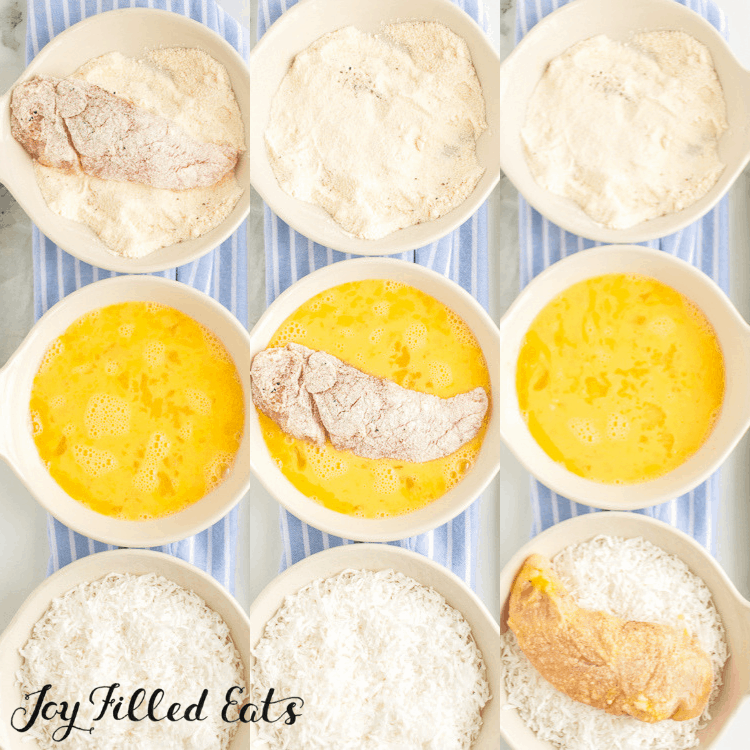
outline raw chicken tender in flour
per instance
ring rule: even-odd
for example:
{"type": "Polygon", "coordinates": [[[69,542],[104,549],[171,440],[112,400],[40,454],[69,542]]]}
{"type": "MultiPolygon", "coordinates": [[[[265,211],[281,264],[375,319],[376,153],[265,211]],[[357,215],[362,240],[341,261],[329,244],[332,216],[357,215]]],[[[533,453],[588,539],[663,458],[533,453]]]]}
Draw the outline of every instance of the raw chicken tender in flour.
{"type": "Polygon", "coordinates": [[[388,458],[418,463],[434,460],[449,455],[474,438],[481,428],[488,406],[488,394],[481,388],[446,399],[404,388],[388,380],[368,375],[328,354],[291,343],[284,348],[272,348],[259,353],[254,358],[251,371],[253,400],[256,406],[290,435],[322,445],[328,437],[335,448],[367,458],[388,458]]]}

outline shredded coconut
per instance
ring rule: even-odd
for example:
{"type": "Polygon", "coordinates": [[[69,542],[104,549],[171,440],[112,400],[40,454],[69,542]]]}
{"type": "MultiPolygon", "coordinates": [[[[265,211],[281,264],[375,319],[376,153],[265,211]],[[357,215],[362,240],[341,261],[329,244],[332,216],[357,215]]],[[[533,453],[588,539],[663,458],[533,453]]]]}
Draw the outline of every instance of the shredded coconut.
{"type": "Polygon", "coordinates": [[[81,703],[75,726],[95,729],[92,733],[75,730],[62,742],[53,741],[51,734],[63,723],[58,719],[37,722],[28,733],[41,750],[107,750],[221,750],[228,747],[237,725],[221,720],[227,690],[236,685],[244,688],[244,668],[226,623],[198,595],[157,574],[136,575],[113,573],[99,580],[84,583],[53,600],[45,615],[35,624],[30,638],[20,651],[24,661],[16,677],[22,696],[52,685],[48,700],[81,703]],[[136,688],[146,689],[147,698],[137,715],[144,715],[149,695],[159,687],[166,693],[156,715],[164,716],[169,705],[177,701],[184,708],[197,702],[204,687],[209,690],[202,721],[115,721],[110,710],[103,720],[91,721],[98,713],[107,690],[98,690],[95,707],[88,701],[91,689],[120,682],[114,697],[124,696],[126,705],[136,688]]]}
{"type": "Polygon", "coordinates": [[[254,750],[467,750],[481,731],[481,710],[490,698],[483,659],[473,639],[469,625],[459,612],[451,608],[440,594],[395,571],[348,570],[330,579],[316,580],[288,598],[267,625],[253,653],[257,662],[250,668],[251,700],[257,704],[272,686],[278,697],[300,696],[306,701],[294,725],[260,724],[254,750]]]}
{"type": "Polygon", "coordinates": [[[672,627],[684,626],[711,658],[714,680],[711,696],[702,717],[686,721],[667,720],[651,724],[627,716],[616,716],[575,701],[558,691],[537,672],[520,649],[511,630],[501,634],[502,673],[508,698],[504,710],[515,710],[537,737],[562,750],[685,750],[698,746],[697,733],[711,719],[710,708],[722,684],[722,671],[728,655],[723,625],[704,582],[692,573],[683,561],[641,538],[622,539],[600,535],[591,541],[567,547],[553,559],[555,570],[579,606],[593,610],[600,610],[627,620],[658,623],[672,627]]]}
{"type": "Polygon", "coordinates": [[[270,119],[265,135],[271,165],[281,188],[294,197],[321,206],[345,231],[359,238],[378,239],[404,227],[439,218],[463,202],[473,190],[484,172],[476,158],[476,141],[486,128],[484,99],[466,42],[441,23],[414,21],[386,26],[382,35],[370,35],[349,26],[326,35],[296,56],[272,103],[270,119]]]}
{"type": "Polygon", "coordinates": [[[708,48],[689,35],[679,31],[658,31],[638,34],[627,44],[600,35],[578,43],[550,62],[530,101],[522,134],[529,166],[538,183],[553,193],[571,198],[596,222],[612,228],[627,228],[656,217],[682,210],[696,202],[714,186],[725,166],[718,157],[719,138],[727,128],[725,96],[708,48]]]}

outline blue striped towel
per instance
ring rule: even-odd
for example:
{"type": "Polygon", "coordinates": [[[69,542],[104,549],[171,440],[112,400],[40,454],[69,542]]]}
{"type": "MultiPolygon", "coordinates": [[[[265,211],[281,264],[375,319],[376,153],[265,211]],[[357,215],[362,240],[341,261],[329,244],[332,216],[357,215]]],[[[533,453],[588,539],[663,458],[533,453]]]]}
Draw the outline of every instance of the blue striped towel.
{"type": "MultiPolygon", "coordinates": [[[[728,198],[724,199],[701,220],[673,235],[644,244],[662,250],[689,262],[709,275],[724,291],[728,291],[729,269],[728,222],[728,198]]],[[[520,281],[522,287],[549,265],[568,255],[599,244],[568,233],[545,219],[520,197],[520,281]]],[[[668,523],[689,534],[710,550],[715,553],[715,534],[720,496],[719,472],[686,495],[657,506],[637,511],[668,523]]],[[[579,514],[593,512],[591,508],[573,502],[555,493],[532,478],[531,483],[531,499],[533,511],[533,534],[579,514]]],[[[516,22],[516,39],[520,39],[544,16],[565,4],[568,0],[519,0],[516,22]]],[[[676,0],[702,15],[726,37],[726,25],[723,13],[709,0],[676,0]]]]}
{"type": "MultiPolygon", "coordinates": [[[[488,301],[487,207],[485,203],[473,217],[449,235],[429,246],[393,257],[427,266],[447,276],[468,291],[486,308],[488,301]]],[[[264,216],[265,234],[267,300],[269,304],[282,292],[300,278],[326,265],[353,257],[316,244],[297,233],[266,207],[264,216]]],[[[450,522],[431,532],[392,543],[421,553],[449,568],[471,586],[475,586],[475,565],[479,518],[479,497],[469,509],[450,522]]],[[[282,570],[310,555],[331,547],[352,542],[334,537],[307,525],[282,508],[279,513],[284,552],[280,566],[282,570]]],[[[294,4],[292,0],[260,0],[259,15],[259,37],[285,11],[294,4]]],[[[486,30],[487,18],[482,0],[461,0],[458,4],[486,30]]]]}
{"type": "MultiPolygon", "coordinates": [[[[86,17],[108,10],[131,7],[148,7],[179,12],[201,22],[220,34],[247,60],[249,53],[249,34],[211,0],[157,0],[126,2],[107,0],[29,0],[26,54],[28,62],[57,34],[86,17]]],[[[247,326],[247,259],[246,226],[244,225],[218,248],[195,262],[157,275],[181,281],[209,294],[227,307],[247,326]]],[[[116,274],[83,263],[64,252],[33,227],[33,242],[35,317],[39,317],[67,294],[89,283],[116,274]]],[[[179,542],[155,548],[186,560],[209,572],[230,591],[234,589],[238,511],[236,507],[231,513],[204,532],[179,542]]],[[[114,547],[78,535],[48,514],[48,534],[51,551],[48,574],[81,557],[114,547]]]]}

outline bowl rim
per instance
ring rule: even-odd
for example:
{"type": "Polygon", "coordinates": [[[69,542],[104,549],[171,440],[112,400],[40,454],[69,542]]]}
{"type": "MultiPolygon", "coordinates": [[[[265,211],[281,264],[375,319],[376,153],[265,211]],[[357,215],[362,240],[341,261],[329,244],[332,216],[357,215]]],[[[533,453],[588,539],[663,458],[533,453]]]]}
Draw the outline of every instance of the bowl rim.
{"type": "MultiPolygon", "coordinates": [[[[639,537],[640,533],[623,533],[617,523],[624,520],[631,524],[649,529],[658,529],[658,533],[669,536],[687,546],[695,553],[705,567],[702,574],[690,567],[690,571],[705,583],[714,600],[715,594],[705,581],[705,571],[709,570],[716,575],[739,611],[743,611],[742,620],[745,638],[750,644],[750,602],[744,598],[716,559],[692,537],[681,530],[659,519],[643,514],[624,511],[590,512],[567,519],[551,526],[524,542],[502,568],[499,583],[501,615],[501,623],[504,618],[513,583],[520,569],[522,562],[538,548],[540,542],[552,536],[564,537],[564,533],[568,528],[607,525],[611,527],[611,531],[605,532],[600,529],[586,529],[588,540],[605,533],[614,537],[629,539],[639,537]]],[[[711,745],[721,738],[739,708],[744,696],[749,694],[747,685],[744,694],[739,696],[724,725],[711,745]]],[[[515,750],[522,750],[508,732],[507,723],[502,720],[507,712],[501,711],[500,735],[515,750]]],[[[540,747],[548,747],[552,750],[552,745],[534,736],[540,747]]],[[[730,668],[736,660],[731,653],[725,669],[730,668]]],[[[556,554],[566,547],[575,542],[567,541],[558,548],[556,554]]],[[[504,629],[500,624],[502,631],[507,633],[507,624],[504,629]]],[[[663,549],[659,543],[651,543],[663,549]]],[[[674,554],[680,559],[684,562],[681,556],[674,554]]]]}
{"type": "MultiPolygon", "coordinates": [[[[0,457],[4,460],[37,502],[55,518],[70,529],[88,538],[121,547],[132,548],[154,547],[176,542],[202,532],[228,515],[248,492],[251,482],[249,461],[236,491],[225,502],[206,506],[201,519],[193,524],[186,533],[169,532],[170,520],[194,508],[211,493],[176,513],[143,522],[130,521],[110,517],[92,510],[70,496],[48,475],[56,490],[77,505],[73,506],[83,517],[79,520],[77,516],[69,519],[67,511],[61,511],[57,494],[37,492],[27,473],[20,465],[16,452],[17,439],[9,439],[10,428],[6,425],[0,432],[0,457]],[[105,533],[92,532],[85,527],[87,516],[106,523],[112,530],[105,533]],[[134,538],[134,533],[142,528],[141,523],[153,524],[159,531],[147,539],[134,538]]],[[[138,301],[140,288],[164,288],[211,311],[216,317],[221,318],[238,338],[242,348],[249,347],[249,333],[236,317],[219,302],[203,292],[180,282],[159,276],[143,275],[126,275],[102,279],[82,287],[67,295],[48,310],[33,326],[25,338],[0,371],[0,384],[5,387],[6,393],[0,395],[0,404],[5,408],[17,386],[15,379],[38,369],[38,362],[30,359],[30,351],[36,344],[48,346],[54,337],[47,332],[56,327],[59,316],[66,316],[66,308],[76,308],[79,300],[97,296],[109,287],[120,287],[127,291],[130,301],[138,301]]],[[[249,443],[247,410],[251,404],[251,394],[243,383],[246,412],[243,437],[237,456],[249,443]]],[[[107,305],[87,302],[86,310],[98,309],[107,305]]],[[[70,320],[64,329],[86,312],[82,312],[70,320]]],[[[234,364],[239,373],[240,369],[233,355],[234,364]]],[[[241,349],[237,345],[234,354],[241,349]]],[[[223,483],[215,491],[221,491],[223,483]]]]}
{"type": "MultiPolygon", "coordinates": [[[[465,491],[465,498],[460,494],[461,482],[451,490],[422,508],[404,515],[382,519],[357,518],[323,507],[304,495],[276,468],[270,477],[258,463],[257,454],[267,455],[268,450],[260,432],[256,407],[251,403],[250,427],[253,433],[257,432],[259,438],[250,440],[250,468],[255,477],[279,504],[300,520],[323,532],[359,542],[393,542],[407,537],[429,532],[454,519],[468,508],[490,484],[500,469],[500,450],[474,490],[465,491]],[[452,498],[435,518],[415,521],[405,532],[378,528],[395,519],[407,519],[439,502],[456,490],[458,499],[452,498]],[[324,518],[311,521],[307,508],[322,514],[324,518]]],[[[408,270],[411,274],[434,282],[463,301],[480,320],[483,327],[481,334],[471,327],[485,357],[491,379],[490,419],[480,452],[490,447],[500,426],[499,403],[499,383],[487,350],[490,346],[500,348],[500,332],[493,320],[476,299],[459,285],[438,272],[418,264],[392,258],[372,257],[346,260],[317,269],[291,285],[270,304],[250,332],[251,359],[260,351],[266,348],[271,337],[287,317],[282,311],[287,303],[293,304],[295,310],[322,290],[355,280],[395,278],[398,269],[408,270]],[[356,278],[345,280],[336,277],[351,270],[357,273],[356,278]],[[308,293],[304,288],[319,286],[321,290],[308,293]],[[264,329],[271,327],[270,335],[265,335],[264,329]]],[[[418,285],[416,279],[410,279],[408,283],[432,297],[436,296],[418,285]]]]}
{"type": "MultiPolygon", "coordinates": [[[[195,565],[168,553],[146,549],[123,548],[92,553],[76,559],[41,580],[24,600],[9,623],[0,634],[0,662],[3,654],[14,649],[13,634],[38,598],[45,605],[41,618],[47,612],[52,601],[85,582],[98,580],[118,570],[110,569],[122,561],[136,560],[159,561],[149,572],[162,576],[176,583],[169,575],[170,569],[179,569],[202,580],[208,588],[213,589],[222,603],[222,610],[231,612],[250,633],[250,621],[248,615],[233,594],[213,576],[195,565]],[[93,577],[83,576],[77,570],[97,564],[107,567],[93,577]],[[61,590],[61,579],[70,575],[76,570],[76,582],[61,590]],[[96,558],[97,563],[92,563],[92,558],[96,558]]],[[[247,644],[230,630],[237,650],[243,658],[244,676],[248,677],[249,663],[245,663],[245,658],[251,655],[247,644]]],[[[6,725],[4,721],[0,725],[0,742],[6,742],[6,725]]],[[[218,615],[226,622],[223,612],[210,607],[218,615]]],[[[193,591],[187,585],[181,587],[193,591]]],[[[31,624],[31,630],[39,620],[31,624]]],[[[28,745],[33,750],[34,745],[28,745]]]]}
{"type": "MultiPolygon", "coordinates": [[[[170,248],[180,245],[183,241],[156,250],[140,258],[129,258],[115,254],[83,222],[76,222],[87,229],[101,246],[103,257],[96,259],[80,257],[76,247],[68,243],[60,244],[59,227],[64,220],[45,205],[50,213],[50,217],[40,216],[27,197],[24,190],[17,190],[11,175],[0,172],[0,180],[5,186],[41,233],[59,247],[80,261],[105,270],[128,274],[155,273],[174,269],[197,260],[223,244],[246,220],[250,211],[249,185],[241,185],[243,192],[229,215],[216,227],[200,237],[187,240],[198,242],[199,246],[174,261],[148,261],[150,257],[170,248]],[[209,243],[200,244],[201,238],[217,230],[217,237],[209,243]]],[[[68,37],[80,34],[82,30],[115,20],[125,14],[129,17],[143,15],[145,24],[157,16],[177,26],[181,25],[213,40],[235,64],[249,85],[250,72],[248,64],[231,44],[219,34],[200,22],[176,12],[148,7],[131,7],[127,8],[116,8],[86,17],[55,35],[37,54],[18,77],[0,97],[0,109],[5,110],[9,108],[12,91],[21,83],[33,76],[51,54],[56,53],[59,47],[68,43],[68,37]]],[[[245,150],[240,158],[248,158],[249,133],[245,132],[245,150]]],[[[0,137],[0,154],[6,141],[0,137]]],[[[242,114],[244,104],[236,97],[242,114]]]]}
{"type": "MultiPolygon", "coordinates": [[[[703,197],[681,210],[645,221],[625,229],[613,229],[597,223],[586,214],[571,199],[556,195],[541,187],[531,175],[531,179],[539,189],[534,195],[527,195],[527,191],[522,192],[518,185],[526,183],[526,175],[509,165],[508,152],[510,145],[501,137],[501,169],[531,207],[552,223],[575,235],[609,244],[629,244],[656,240],[677,232],[706,216],[727,194],[750,161],[750,145],[746,148],[741,159],[734,164],[726,164],[717,182],[727,181],[724,187],[717,191],[715,185],[703,197]],[[657,220],[668,225],[661,229],[652,229],[657,220]]],[[[568,16],[577,13],[580,6],[600,6],[597,0],[572,0],[540,19],[514,47],[502,64],[501,79],[508,80],[509,72],[520,64],[546,30],[554,26],[569,26],[568,16]]],[[[713,49],[717,47],[734,61],[738,73],[746,77],[750,86],[750,71],[742,66],[721,34],[708,20],[689,7],[673,0],[648,0],[647,5],[652,11],[660,6],[701,26],[705,35],[714,47],[708,45],[714,59],[713,49]]],[[[507,86],[501,85],[500,100],[507,99],[507,86]]],[[[629,6],[631,0],[609,0],[629,6]]],[[[730,130],[737,130],[737,125],[730,125],[730,130]]],[[[528,103],[527,99],[523,104],[524,110],[528,103]]],[[[529,169],[524,159],[525,170],[529,169]]],[[[511,106],[506,100],[504,106],[511,106]]]]}
{"type": "MultiPolygon", "coordinates": [[[[281,189],[272,175],[272,180],[258,177],[258,170],[251,157],[250,182],[273,213],[298,233],[325,247],[349,254],[372,257],[408,252],[436,242],[454,231],[478,211],[499,182],[501,169],[499,158],[484,168],[491,176],[480,190],[482,178],[470,195],[460,204],[438,219],[397,230],[377,240],[366,240],[347,234],[322,208],[288,195],[281,189]],[[303,226],[298,220],[299,209],[302,205],[313,208],[317,219],[303,226]],[[333,238],[319,229],[322,224],[336,231],[333,238]],[[280,205],[277,198],[289,198],[290,206],[280,205]],[[425,234],[415,239],[409,239],[409,235],[416,232],[425,234]],[[435,227],[440,222],[441,228],[435,227]]],[[[341,0],[300,0],[272,23],[251,51],[249,59],[252,85],[253,68],[258,66],[266,57],[273,55],[276,39],[285,34],[287,29],[303,23],[306,13],[317,11],[326,3],[341,0]]],[[[480,46],[500,75],[500,55],[478,23],[462,8],[449,0],[426,0],[443,11],[468,23],[475,35],[472,40],[463,37],[471,52],[480,46]]],[[[499,128],[492,129],[488,122],[488,128],[480,137],[488,137],[494,144],[499,138],[499,128]]],[[[262,157],[268,161],[263,137],[262,157]]],[[[334,22],[328,32],[342,27],[334,22]]],[[[407,21],[410,17],[397,17],[393,21],[407,21]]],[[[476,67],[475,56],[472,52],[472,64],[476,67]]],[[[499,141],[494,148],[499,151],[499,141]]],[[[379,0],[368,0],[376,4],[379,0]]]]}
{"type": "MultiPolygon", "coordinates": [[[[628,270],[626,263],[638,259],[649,260],[664,267],[670,266],[691,277],[717,303],[717,309],[710,314],[703,311],[712,326],[721,312],[728,316],[722,330],[726,333],[730,324],[743,331],[746,350],[750,344],[750,328],[726,294],[708,275],[688,262],[663,251],[636,245],[602,245],[574,253],[552,264],[530,281],[514,301],[501,320],[501,369],[505,386],[502,393],[501,434],[503,441],[523,466],[539,481],[557,494],[590,507],[613,511],[629,511],[641,509],[674,499],[690,491],[704,481],[721,466],[750,426],[750,406],[745,414],[735,415],[742,425],[717,450],[715,445],[710,455],[700,453],[717,430],[712,431],[699,449],[684,462],[667,473],[649,481],[619,485],[596,482],[573,474],[549,457],[533,438],[523,420],[524,445],[513,439],[519,411],[515,382],[518,352],[514,344],[515,338],[520,342],[535,316],[560,293],[583,280],[613,273],[636,273],[653,278],[655,273],[628,270]],[[703,467],[680,485],[665,487],[666,478],[699,458],[703,467]],[[572,277],[564,285],[559,281],[559,291],[540,293],[539,288],[551,279],[564,278],[570,267],[572,277]],[[619,262],[620,270],[602,270],[597,264],[613,258],[619,262]],[[535,309],[528,323],[516,320],[526,305],[535,309]],[[621,500],[601,497],[616,493],[633,495],[634,491],[640,498],[621,500]],[[523,323],[525,330],[519,331],[523,323]]],[[[724,418],[727,395],[726,390],[717,427],[724,418]]],[[[718,339],[722,338],[720,328],[714,327],[718,339]]],[[[662,283],[674,287],[671,282],[661,279],[662,283]]],[[[728,355],[724,351],[725,370],[728,355]]]]}

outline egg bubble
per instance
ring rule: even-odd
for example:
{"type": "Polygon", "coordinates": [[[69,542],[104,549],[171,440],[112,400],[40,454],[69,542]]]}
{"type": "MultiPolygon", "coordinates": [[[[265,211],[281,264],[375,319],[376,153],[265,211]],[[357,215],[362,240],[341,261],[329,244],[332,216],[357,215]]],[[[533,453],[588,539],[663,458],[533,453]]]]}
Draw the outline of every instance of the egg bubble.
{"type": "Polygon", "coordinates": [[[47,372],[51,366],[54,360],[62,354],[65,350],[65,344],[60,338],[56,338],[48,347],[42,359],[39,369],[39,373],[47,372]]]}
{"type": "Polygon", "coordinates": [[[134,332],[135,326],[132,324],[122,324],[118,329],[119,335],[124,338],[130,338],[134,332]]]}
{"type": "Polygon", "coordinates": [[[66,396],[62,393],[51,398],[49,402],[49,406],[54,409],[58,409],[63,407],[66,403],[66,396]]]}
{"type": "Polygon", "coordinates": [[[372,307],[372,311],[377,315],[383,317],[387,316],[390,310],[391,304],[386,301],[382,300],[375,303],[372,307]]]}
{"type": "Polygon", "coordinates": [[[95,478],[115,470],[119,465],[116,456],[109,451],[90,446],[76,444],[71,448],[74,459],[84,472],[95,478]]]}
{"type": "Polygon", "coordinates": [[[380,342],[382,338],[384,332],[384,328],[376,328],[371,331],[369,336],[369,340],[372,344],[376,344],[380,342]]]}
{"type": "Polygon", "coordinates": [[[591,444],[598,443],[600,439],[600,435],[594,424],[593,420],[587,418],[577,417],[568,421],[568,426],[571,431],[581,442],[591,444]]]}
{"type": "Polygon", "coordinates": [[[447,363],[438,361],[439,362],[428,362],[428,368],[431,379],[437,388],[446,387],[453,383],[453,377],[451,367],[447,363]]]}
{"type": "Polygon", "coordinates": [[[453,334],[459,343],[469,346],[478,348],[478,341],[469,327],[462,318],[452,311],[450,309],[447,314],[449,324],[453,334]]]}
{"type": "Polygon", "coordinates": [[[165,358],[165,346],[163,342],[158,340],[154,340],[148,342],[144,348],[143,353],[145,359],[148,365],[155,368],[163,365],[165,358]]]}
{"type": "Polygon", "coordinates": [[[405,339],[406,343],[410,348],[417,349],[422,348],[427,342],[427,338],[428,332],[426,326],[420,322],[415,322],[410,325],[405,332],[405,339]]]}
{"type": "Polygon", "coordinates": [[[610,440],[622,440],[626,439],[630,431],[630,423],[622,414],[616,413],[611,413],[607,419],[607,435],[610,440]]]}
{"type": "Polygon", "coordinates": [[[166,305],[152,301],[150,301],[145,303],[145,307],[148,312],[153,314],[161,310],[166,309],[166,305]]]}
{"type": "Polygon", "coordinates": [[[321,307],[321,300],[317,299],[315,299],[308,303],[308,309],[312,312],[317,312],[321,307]]]}
{"type": "Polygon", "coordinates": [[[75,434],[76,430],[76,425],[72,422],[65,425],[62,429],[62,433],[66,438],[71,436],[75,434]]]}
{"type": "Polygon", "coordinates": [[[385,283],[385,289],[391,292],[396,291],[404,287],[405,283],[392,280],[387,280],[385,283]]]}
{"type": "Polygon", "coordinates": [[[345,458],[338,456],[329,450],[327,446],[315,446],[306,450],[306,458],[314,472],[321,478],[325,480],[333,479],[344,475],[349,470],[349,465],[345,458]]]}
{"type": "Polygon", "coordinates": [[[400,479],[395,469],[390,466],[377,466],[373,474],[373,486],[375,491],[381,494],[392,494],[398,490],[400,485],[400,479]]]}
{"type": "Polygon", "coordinates": [[[103,393],[91,395],[84,414],[84,423],[90,438],[97,439],[103,436],[119,436],[126,435],[130,430],[131,407],[127,401],[114,395],[103,393]]]}
{"type": "Polygon", "coordinates": [[[43,430],[43,425],[40,413],[36,410],[32,410],[30,413],[31,427],[32,435],[35,436],[42,434],[43,430]]]}
{"type": "Polygon", "coordinates": [[[193,433],[193,425],[192,420],[186,420],[180,427],[178,433],[179,437],[186,441],[190,439],[193,433]]]}
{"type": "Polygon", "coordinates": [[[220,338],[212,331],[205,326],[201,326],[203,337],[206,344],[212,357],[220,361],[231,361],[231,358],[220,338]]]}
{"type": "Polygon", "coordinates": [[[234,462],[234,454],[222,451],[217,453],[214,457],[204,468],[204,476],[206,483],[206,492],[211,492],[223,482],[230,473],[234,462]]]}
{"type": "Polygon", "coordinates": [[[210,414],[212,410],[212,404],[211,400],[204,392],[199,389],[193,388],[189,388],[184,391],[189,407],[200,414],[205,416],[210,414]]]}
{"type": "Polygon", "coordinates": [[[676,323],[669,315],[662,315],[650,321],[647,327],[650,332],[656,335],[665,337],[671,335],[676,329],[676,323]]]}
{"type": "Polygon", "coordinates": [[[105,371],[107,374],[112,376],[118,374],[121,368],[120,363],[116,360],[108,360],[105,364],[105,371]]]}

